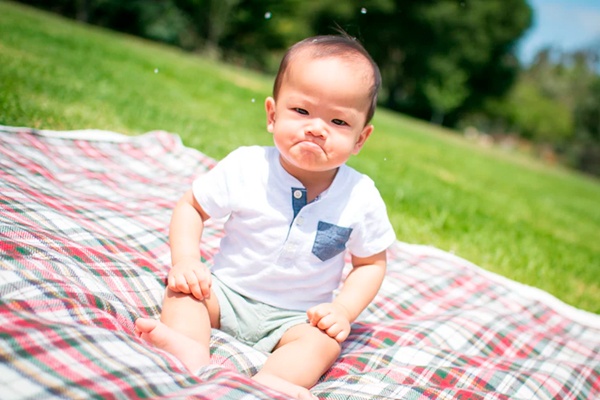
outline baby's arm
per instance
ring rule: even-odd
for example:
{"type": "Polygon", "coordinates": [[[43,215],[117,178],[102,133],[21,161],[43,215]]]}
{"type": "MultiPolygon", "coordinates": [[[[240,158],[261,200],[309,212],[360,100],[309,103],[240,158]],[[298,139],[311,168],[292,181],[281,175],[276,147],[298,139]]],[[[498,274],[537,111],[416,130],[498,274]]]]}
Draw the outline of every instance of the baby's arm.
{"type": "Polygon", "coordinates": [[[346,279],[340,292],[332,303],[324,303],[311,308],[307,312],[308,318],[311,324],[318,327],[340,343],[346,339],[350,332],[350,325],[368,305],[374,298],[378,291],[385,276],[386,264],[386,251],[365,258],[352,257],[353,268],[346,279]]]}
{"type": "Polygon", "coordinates": [[[200,252],[199,245],[204,227],[204,221],[210,217],[203,210],[196,200],[191,190],[188,190],[178,202],[173,212],[171,219],[169,235],[172,263],[172,267],[169,272],[167,286],[171,291],[191,294],[199,300],[209,297],[210,293],[211,280],[210,271],[200,260],[200,252]]]}

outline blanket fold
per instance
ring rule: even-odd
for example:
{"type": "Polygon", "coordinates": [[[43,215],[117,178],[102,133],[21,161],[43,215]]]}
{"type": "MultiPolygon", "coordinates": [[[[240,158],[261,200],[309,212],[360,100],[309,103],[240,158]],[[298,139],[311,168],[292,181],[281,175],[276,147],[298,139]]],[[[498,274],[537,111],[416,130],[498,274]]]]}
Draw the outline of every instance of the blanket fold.
{"type": "MultiPolygon", "coordinates": [[[[133,335],[133,321],[139,316],[158,317],[170,262],[167,227],[174,204],[195,178],[216,164],[214,159],[184,146],[176,135],[157,131],[134,137],[101,131],[38,131],[28,128],[0,127],[0,397],[10,399],[43,398],[115,398],[282,399],[287,398],[250,380],[268,356],[244,345],[216,330],[211,340],[211,364],[192,377],[172,355],[156,349],[133,335]]],[[[431,247],[398,242],[388,251],[389,267],[381,292],[355,323],[339,359],[312,390],[317,397],[333,399],[591,399],[600,397],[600,316],[572,308],[544,292],[494,275],[456,256],[431,247]]],[[[211,221],[205,229],[202,256],[209,266],[222,238],[222,225],[211,221]]]]}

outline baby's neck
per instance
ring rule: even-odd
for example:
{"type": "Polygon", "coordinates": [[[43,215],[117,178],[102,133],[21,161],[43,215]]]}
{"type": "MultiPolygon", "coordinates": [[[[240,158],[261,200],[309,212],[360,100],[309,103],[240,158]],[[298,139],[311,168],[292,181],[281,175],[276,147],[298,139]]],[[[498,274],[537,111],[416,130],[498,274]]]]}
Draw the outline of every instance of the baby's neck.
{"type": "Polygon", "coordinates": [[[304,187],[307,191],[307,201],[310,202],[330,187],[336,177],[339,167],[330,170],[320,171],[312,171],[299,168],[285,161],[281,155],[279,155],[279,160],[280,164],[286,172],[301,182],[304,187]]]}
{"type": "Polygon", "coordinates": [[[337,168],[329,171],[318,171],[320,172],[305,171],[300,174],[293,174],[293,176],[301,182],[307,191],[307,201],[311,202],[331,186],[339,169],[337,168]]]}

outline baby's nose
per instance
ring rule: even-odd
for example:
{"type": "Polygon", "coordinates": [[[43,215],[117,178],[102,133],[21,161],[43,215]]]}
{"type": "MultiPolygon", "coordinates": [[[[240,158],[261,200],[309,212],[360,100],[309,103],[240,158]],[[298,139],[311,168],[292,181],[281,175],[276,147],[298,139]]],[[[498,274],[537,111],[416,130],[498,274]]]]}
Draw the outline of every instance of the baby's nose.
{"type": "Polygon", "coordinates": [[[313,120],[306,126],[305,131],[308,134],[319,137],[324,137],[326,133],[325,124],[320,120],[314,119],[316,120],[313,120]]]}

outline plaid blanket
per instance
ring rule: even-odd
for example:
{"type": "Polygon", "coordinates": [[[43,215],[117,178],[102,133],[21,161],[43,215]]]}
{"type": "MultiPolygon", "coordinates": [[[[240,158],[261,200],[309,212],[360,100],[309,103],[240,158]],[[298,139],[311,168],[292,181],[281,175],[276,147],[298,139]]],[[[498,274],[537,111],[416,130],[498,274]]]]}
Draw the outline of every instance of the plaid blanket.
{"type": "MultiPolygon", "coordinates": [[[[215,331],[211,342],[212,363],[192,377],[173,356],[151,346],[134,336],[133,320],[139,316],[158,317],[170,259],[167,232],[172,207],[193,179],[215,164],[214,160],[181,144],[177,136],[160,131],[134,137],[98,131],[53,132],[0,126],[0,399],[66,398],[118,398],[279,399],[287,398],[250,380],[267,356],[234,340],[223,332],[215,331]]],[[[315,387],[313,393],[323,399],[591,399],[600,397],[600,316],[573,309],[545,293],[493,275],[462,259],[434,248],[397,242],[389,251],[389,270],[380,293],[355,324],[341,356],[315,387]]],[[[202,256],[209,264],[219,245],[222,229],[215,222],[207,227],[202,256]]]]}

